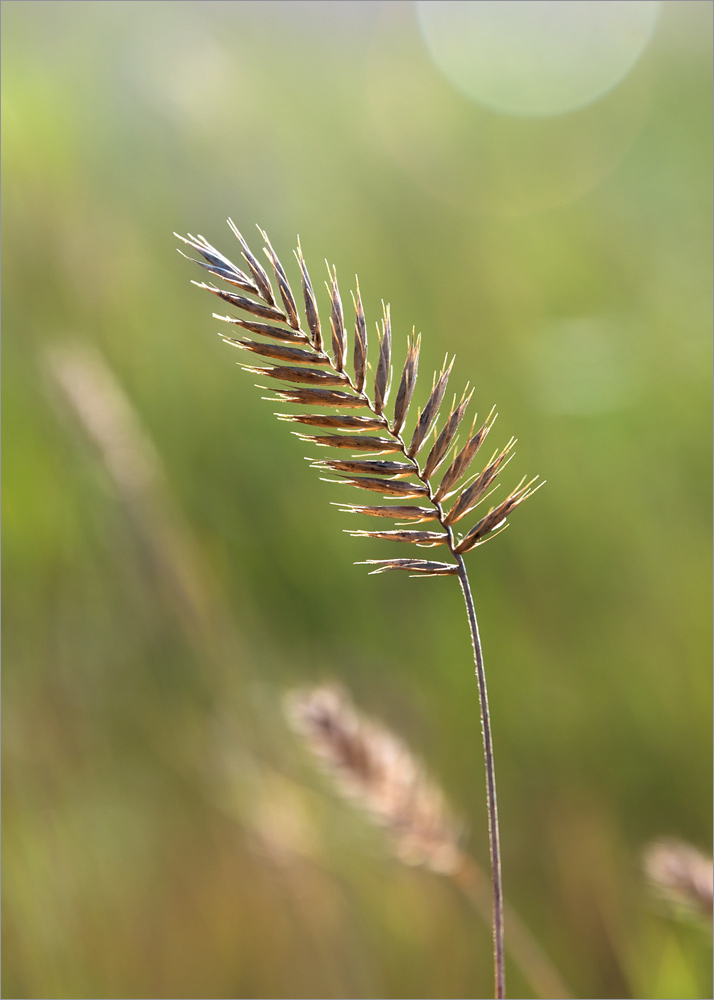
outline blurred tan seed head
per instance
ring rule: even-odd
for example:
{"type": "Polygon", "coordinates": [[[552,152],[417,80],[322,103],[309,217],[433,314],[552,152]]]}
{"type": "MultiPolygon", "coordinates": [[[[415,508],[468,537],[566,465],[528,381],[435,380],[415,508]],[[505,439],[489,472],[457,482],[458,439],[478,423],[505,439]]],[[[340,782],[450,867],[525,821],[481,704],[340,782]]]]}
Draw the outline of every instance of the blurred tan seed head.
{"type": "Polygon", "coordinates": [[[424,866],[441,873],[451,873],[459,866],[460,858],[456,826],[441,791],[427,776],[421,764],[404,744],[385,727],[358,712],[345,692],[334,684],[294,692],[286,698],[286,714],[294,729],[331,776],[339,793],[359,806],[372,821],[386,828],[397,856],[405,863],[424,866]]]}
{"type": "Polygon", "coordinates": [[[675,839],[656,841],[645,849],[643,860],[644,869],[654,891],[677,908],[702,917],[711,918],[713,905],[713,860],[691,845],[675,839]]]}

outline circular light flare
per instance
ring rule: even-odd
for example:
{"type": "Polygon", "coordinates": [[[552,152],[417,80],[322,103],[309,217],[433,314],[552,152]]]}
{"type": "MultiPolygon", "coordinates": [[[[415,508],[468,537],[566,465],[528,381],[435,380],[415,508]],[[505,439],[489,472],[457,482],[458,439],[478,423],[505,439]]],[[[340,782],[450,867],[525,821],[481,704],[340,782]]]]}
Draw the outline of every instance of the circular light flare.
{"type": "Polygon", "coordinates": [[[534,117],[559,115],[590,105],[614,88],[633,68],[653,35],[661,7],[661,0],[417,0],[417,15],[422,37],[433,61],[446,78],[465,95],[493,111],[511,115],[534,117]]]}

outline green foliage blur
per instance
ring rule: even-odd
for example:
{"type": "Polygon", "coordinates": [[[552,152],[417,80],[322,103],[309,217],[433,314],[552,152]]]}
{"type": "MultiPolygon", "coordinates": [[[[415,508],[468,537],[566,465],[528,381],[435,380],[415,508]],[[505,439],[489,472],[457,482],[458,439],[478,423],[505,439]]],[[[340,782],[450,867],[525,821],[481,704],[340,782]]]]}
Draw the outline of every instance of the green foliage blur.
{"type": "MultiPolygon", "coordinates": [[[[453,89],[432,65],[408,2],[4,2],[2,6],[4,593],[3,997],[484,997],[492,995],[491,932],[449,881],[394,860],[382,834],[338,798],[283,722],[283,696],[290,689],[336,678],[422,757],[464,823],[464,845],[486,867],[488,851],[477,693],[462,598],[455,580],[370,577],[352,562],[405,552],[341,533],[349,523],[330,502],[353,499],[308,469],[302,448],[216,335],[215,302],[188,283],[202,274],[177,255],[172,231],[200,233],[235,260],[240,252],[224,221],[229,214],[257,249],[260,223],[297,283],[292,251],[298,234],[318,290],[325,256],[336,265],[345,301],[357,270],[372,330],[382,297],[391,302],[398,364],[413,324],[424,333],[419,404],[446,352],[455,352],[454,392],[470,379],[480,415],[499,404],[491,447],[520,438],[501,490],[536,472],[548,485],[514,514],[508,532],[468,557],[484,643],[495,738],[506,895],[579,997],[711,997],[708,927],[676,921],[658,905],[641,871],[642,850],[656,837],[674,835],[708,851],[711,840],[711,3],[666,2],[653,40],[629,76],[592,106],[551,119],[510,118],[486,111],[453,89]],[[81,349],[102,360],[130,402],[152,464],[150,494],[128,495],[57,384],[58,352],[81,349]]],[[[509,996],[534,996],[521,969],[508,965],[509,996]]]]}

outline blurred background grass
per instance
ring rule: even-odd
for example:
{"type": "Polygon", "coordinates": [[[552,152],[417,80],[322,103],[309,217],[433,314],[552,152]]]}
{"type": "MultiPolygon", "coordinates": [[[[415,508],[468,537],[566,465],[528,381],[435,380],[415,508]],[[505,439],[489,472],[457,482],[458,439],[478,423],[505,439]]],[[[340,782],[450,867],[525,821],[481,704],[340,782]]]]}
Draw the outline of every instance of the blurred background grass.
{"type": "MultiPolygon", "coordinates": [[[[485,642],[496,744],[506,892],[580,997],[711,997],[711,948],[703,928],[674,923],[653,903],[641,873],[641,848],[654,837],[674,834],[706,849],[711,840],[711,251],[711,3],[666,3],[642,59],[616,88],[589,107],[551,118],[510,117],[486,110],[454,89],[431,63],[411,2],[14,2],[2,7],[4,364],[4,997],[489,996],[491,987],[490,933],[447,883],[391,859],[380,836],[337,800],[283,727],[281,697],[292,686],[336,678],[424,757],[466,825],[465,842],[483,864],[488,854],[477,700],[466,621],[458,589],[450,580],[369,579],[352,561],[389,553],[341,534],[344,521],[328,501],[348,498],[307,470],[301,450],[218,340],[207,300],[187,283],[196,274],[175,254],[172,230],[200,232],[235,260],[237,250],[224,221],[229,213],[247,235],[262,224],[286,265],[298,231],[317,287],[324,255],[336,264],[345,294],[357,270],[370,318],[389,297],[399,347],[415,322],[424,333],[422,373],[456,350],[456,381],[473,381],[480,414],[498,402],[495,447],[513,433],[521,440],[507,479],[538,471],[549,483],[469,565],[485,642]],[[165,470],[151,511],[127,501],[47,373],[52,351],[69,343],[92,349],[116,376],[165,470]]],[[[518,969],[510,969],[510,996],[532,996],[518,969]]]]}

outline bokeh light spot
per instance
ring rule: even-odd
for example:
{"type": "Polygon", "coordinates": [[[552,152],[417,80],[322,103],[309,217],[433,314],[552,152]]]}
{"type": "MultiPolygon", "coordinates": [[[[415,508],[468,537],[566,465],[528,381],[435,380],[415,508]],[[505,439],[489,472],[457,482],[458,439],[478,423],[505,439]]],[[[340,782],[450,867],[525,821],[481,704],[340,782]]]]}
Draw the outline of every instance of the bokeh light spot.
{"type": "Polygon", "coordinates": [[[489,109],[507,114],[527,116],[547,116],[565,113],[592,103],[613,89],[635,65],[653,34],[662,4],[657,0],[477,0],[417,0],[417,14],[424,42],[437,67],[458,90],[489,109]]]}
{"type": "Polygon", "coordinates": [[[429,57],[410,4],[388,4],[372,49],[368,76],[371,118],[377,142],[429,196],[468,212],[503,218],[520,218],[576,202],[610,176],[627,154],[646,121],[652,106],[653,66],[642,66],[642,72],[631,74],[615,91],[572,114],[531,117],[498,114],[472,101],[451,85],[429,57]]]}

